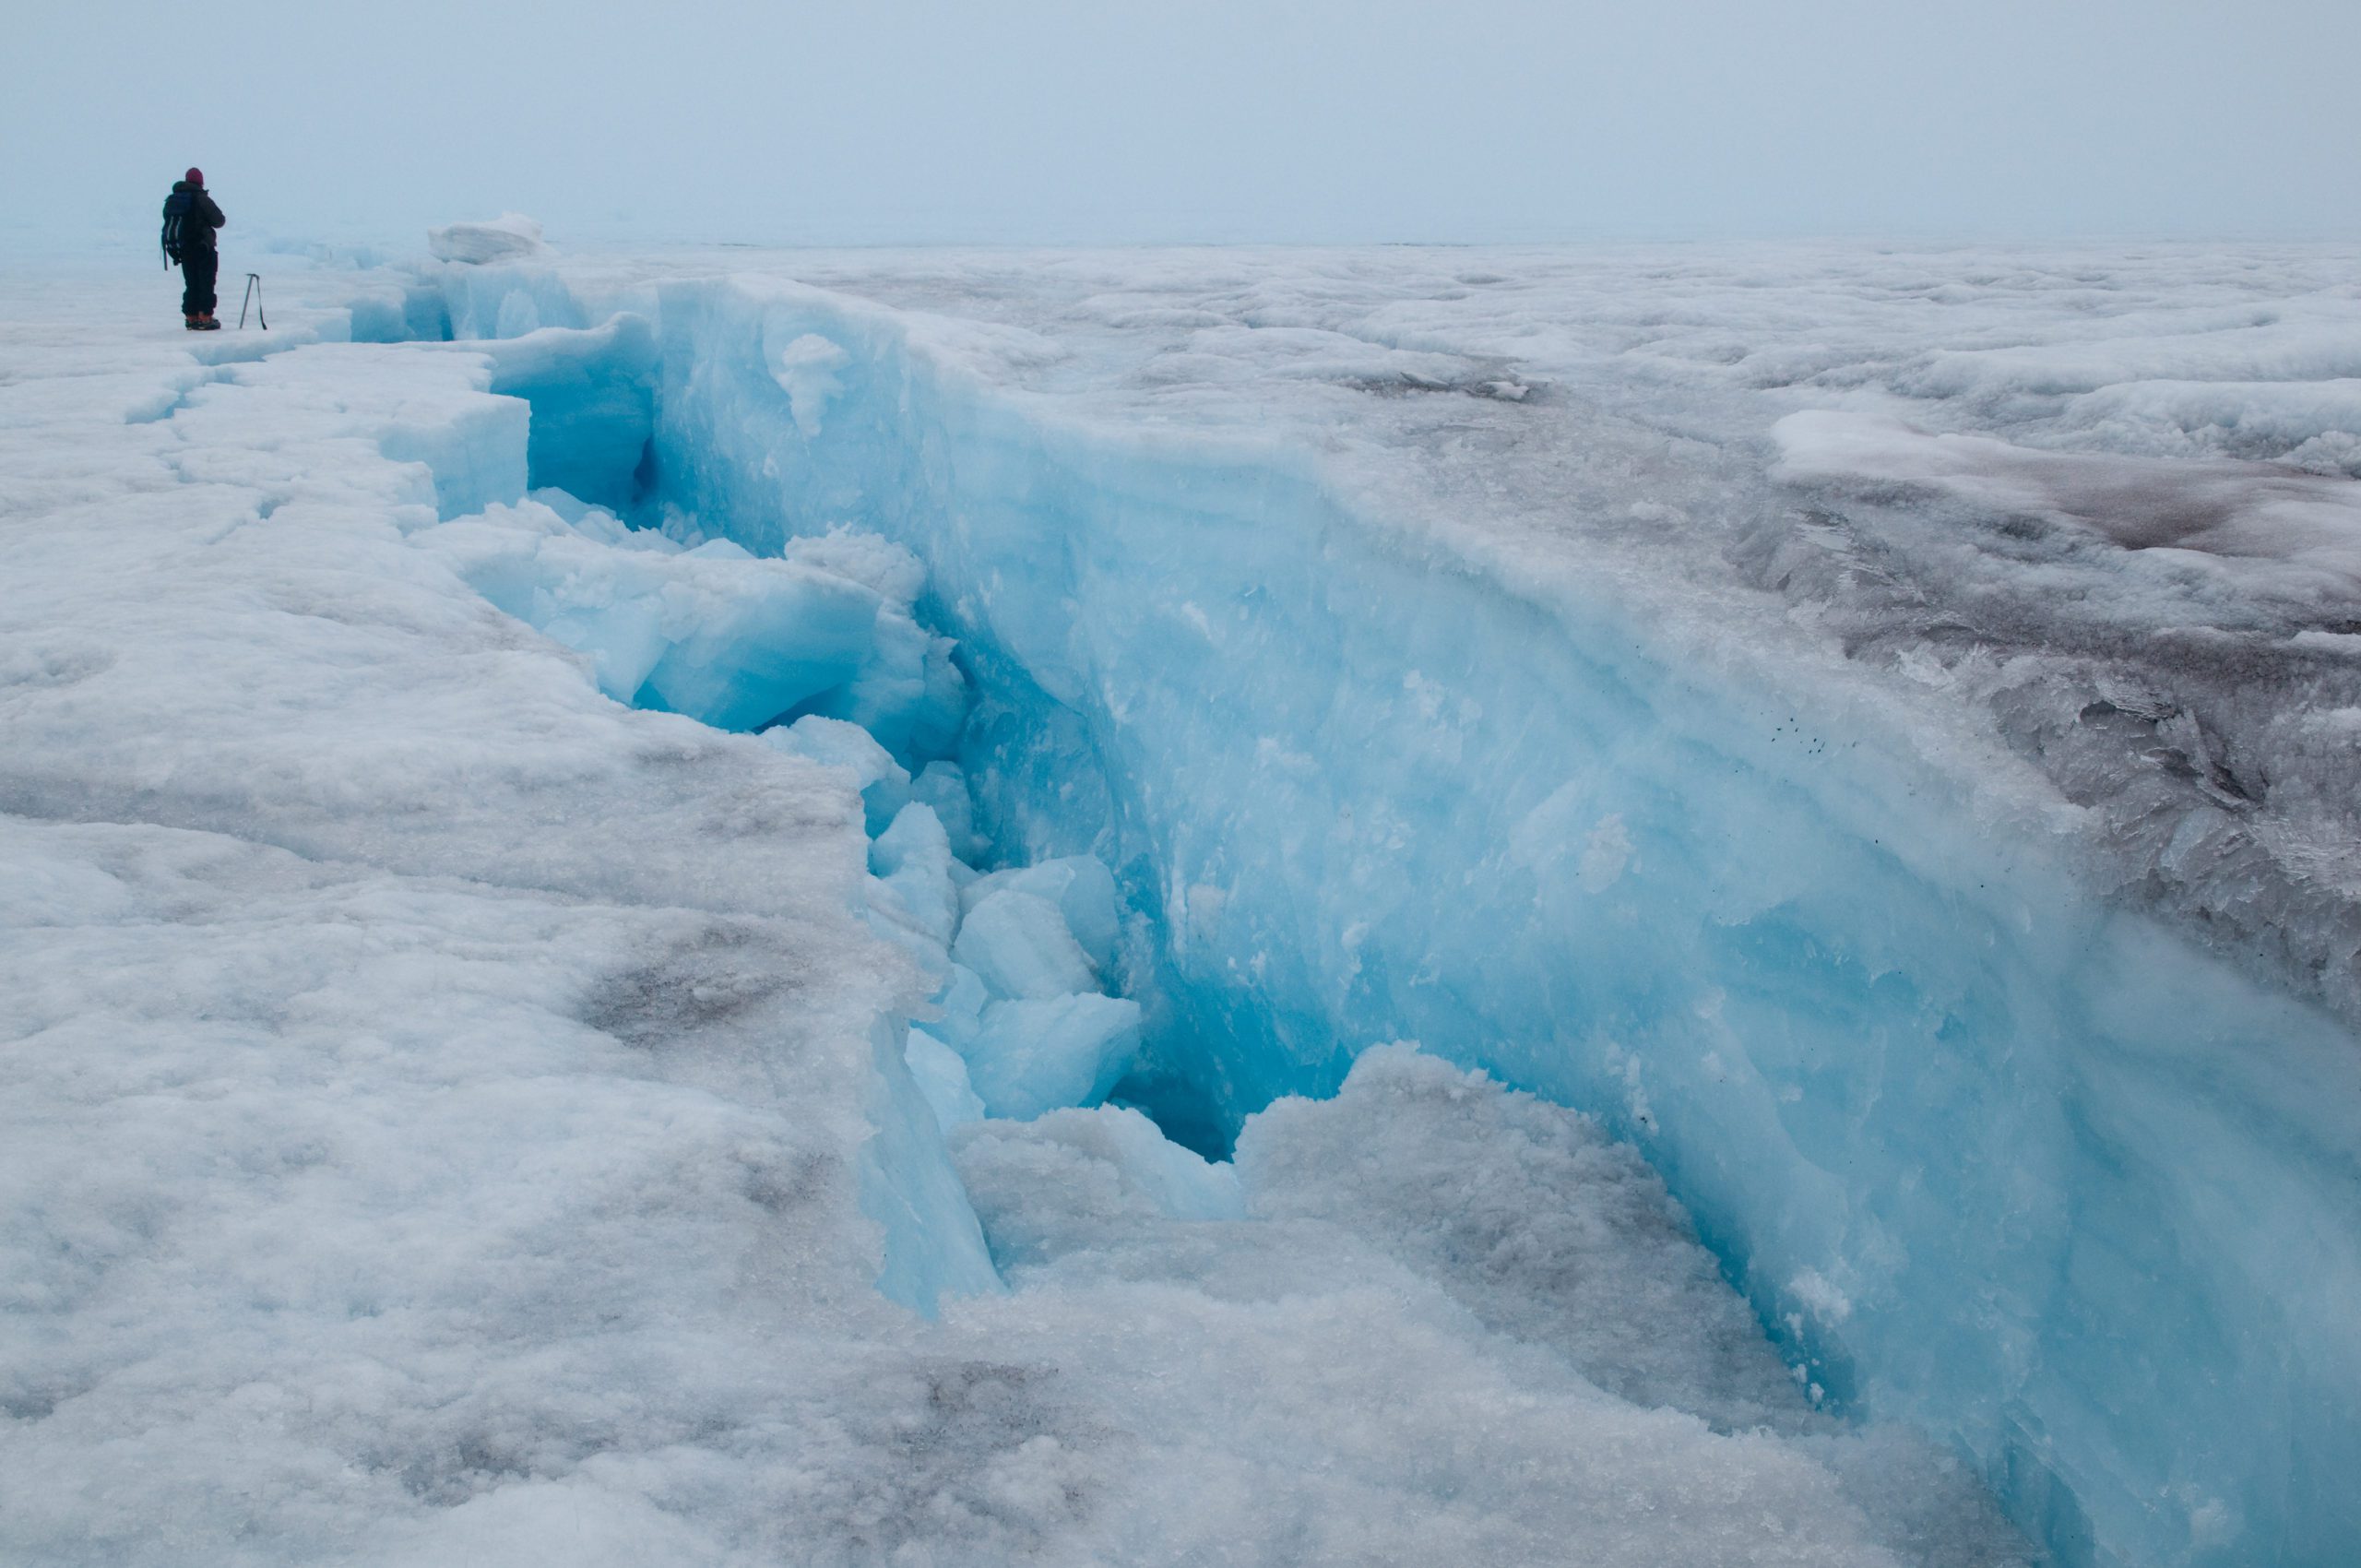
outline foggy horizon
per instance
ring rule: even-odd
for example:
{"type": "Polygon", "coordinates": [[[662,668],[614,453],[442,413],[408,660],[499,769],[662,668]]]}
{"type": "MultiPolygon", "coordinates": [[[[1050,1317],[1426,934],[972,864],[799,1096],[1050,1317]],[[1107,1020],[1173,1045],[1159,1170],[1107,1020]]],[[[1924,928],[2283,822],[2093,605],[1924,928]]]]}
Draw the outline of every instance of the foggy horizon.
{"type": "Polygon", "coordinates": [[[1900,16],[1857,0],[1815,0],[1774,18],[1721,0],[1687,0],[1640,17],[1598,6],[1157,4],[1113,13],[1056,0],[982,13],[913,0],[842,13],[713,5],[648,24],[609,0],[575,6],[562,26],[433,0],[366,23],[265,0],[210,7],[204,39],[184,41],[187,13],[147,3],[110,7],[99,24],[54,9],[22,18],[0,102],[11,158],[0,178],[0,225],[19,235],[146,241],[157,203],[184,165],[201,165],[243,234],[399,242],[429,224],[525,210],[560,241],[1042,244],[1453,243],[1864,237],[1901,239],[2337,239],[2361,234],[2361,177],[2340,153],[2361,137],[2361,108],[2338,77],[2361,46],[2361,8],[2285,0],[2234,14],[2191,5],[2088,5],[2063,18],[2024,0],[1941,15],[1900,16]]]}

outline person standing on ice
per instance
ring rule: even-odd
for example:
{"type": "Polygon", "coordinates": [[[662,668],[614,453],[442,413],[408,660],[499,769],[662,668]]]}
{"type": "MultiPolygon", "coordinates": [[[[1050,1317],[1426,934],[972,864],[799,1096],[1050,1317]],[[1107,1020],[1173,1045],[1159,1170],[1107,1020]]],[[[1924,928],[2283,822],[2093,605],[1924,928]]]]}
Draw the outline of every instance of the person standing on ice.
{"type": "Polygon", "coordinates": [[[225,225],[226,218],[205,188],[202,170],[192,166],[173,187],[163,207],[162,245],[168,260],[180,264],[184,273],[184,324],[188,330],[219,330],[219,324],[214,315],[219,259],[215,231],[225,225]]]}

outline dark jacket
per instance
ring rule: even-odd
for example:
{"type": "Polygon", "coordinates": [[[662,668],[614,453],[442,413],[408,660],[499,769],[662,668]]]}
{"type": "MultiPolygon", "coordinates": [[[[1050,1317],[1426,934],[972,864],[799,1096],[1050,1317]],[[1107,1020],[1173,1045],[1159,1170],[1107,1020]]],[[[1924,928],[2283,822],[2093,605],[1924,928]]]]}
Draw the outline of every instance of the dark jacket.
{"type": "Polygon", "coordinates": [[[202,186],[193,185],[184,180],[175,183],[164,205],[163,215],[168,221],[175,217],[180,218],[179,244],[181,251],[213,251],[218,244],[214,232],[226,224],[225,215],[202,186]]]}

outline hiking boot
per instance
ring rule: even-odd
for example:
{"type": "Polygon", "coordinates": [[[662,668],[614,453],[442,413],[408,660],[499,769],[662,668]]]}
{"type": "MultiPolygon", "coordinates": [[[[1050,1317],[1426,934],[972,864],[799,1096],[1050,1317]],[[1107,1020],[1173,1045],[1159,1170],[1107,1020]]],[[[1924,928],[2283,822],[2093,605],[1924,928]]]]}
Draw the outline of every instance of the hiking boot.
{"type": "Polygon", "coordinates": [[[187,330],[195,331],[203,329],[202,324],[203,318],[200,315],[184,315],[184,324],[187,330]]]}
{"type": "Polygon", "coordinates": [[[220,329],[220,324],[211,313],[205,313],[196,318],[195,328],[198,330],[209,331],[220,329]]]}

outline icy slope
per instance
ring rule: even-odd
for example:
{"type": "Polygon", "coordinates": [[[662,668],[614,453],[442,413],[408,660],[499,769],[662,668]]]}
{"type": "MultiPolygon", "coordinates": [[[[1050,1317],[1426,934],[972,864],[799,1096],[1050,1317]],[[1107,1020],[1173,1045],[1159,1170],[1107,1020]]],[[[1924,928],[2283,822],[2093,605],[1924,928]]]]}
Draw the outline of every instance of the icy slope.
{"type": "MultiPolygon", "coordinates": [[[[2138,590],[2117,612],[2142,629],[2209,606],[2258,645],[2310,636],[2258,584],[2076,553],[1984,562],[1955,582],[2023,609],[2011,635],[2058,644],[2006,670],[1943,643],[1940,607],[1849,578],[1818,622],[1885,616],[1868,660],[1744,591],[1743,576],[1827,525],[1765,535],[1772,425],[1792,397],[1739,399],[1725,383],[1584,409],[1520,363],[1432,347],[1381,347],[1297,322],[1395,283],[1374,260],[1309,276],[1265,258],[1193,286],[1192,311],[1072,304],[1055,285],[992,295],[989,269],[881,277],[876,291],[1031,323],[914,318],[778,282],[635,284],[603,297],[653,315],[662,349],[651,493],[762,551],[840,522],[884,530],[928,560],[940,627],[961,638],[986,702],[962,754],[992,823],[1027,856],[1092,850],[1115,867],[1152,940],[1129,985],[1149,1005],[1148,1070],[1119,1090],[1205,1146],[1276,1093],[1328,1090],[1363,1044],[1401,1035],[1612,1118],[1654,1160],[1815,1381],[1852,1407],[1907,1418],[1975,1456],[2021,1519],[2070,1561],[2334,1562],[2361,1528],[2335,1479],[2361,1458],[2344,1393],[2361,1388],[2361,1337],[2342,1304],[2361,1278],[2354,1044],[2344,1027],[2275,992],[2282,957],[2334,948],[2341,885],[2317,821],[2281,818],[2282,857],[2219,877],[2203,754],[2142,743],[2179,710],[2125,698],[2111,754],[2043,753],[2041,774],[2010,763],[2011,720],[2077,704],[2094,679],[2171,674],[2128,642],[2077,641],[2044,614],[2043,586],[2077,568],[2138,590]],[[2169,836],[2153,903],[2223,912],[2218,953],[2148,921],[2114,896],[2116,834],[2169,836]],[[1748,408],[1762,445],[1666,445],[1665,421],[1745,430],[1748,408]],[[2082,783],[2105,769],[2133,817],[2081,806],[2082,783]],[[1569,510],[1553,540],[1535,469],[1565,478],[1569,510]],[[1303,445],[1245,440],[1236,422],[1259,415],[1303,445]],[[1370,411],[1317,434],[1342,398],[1370,411]],[[1448,410],[1387,415],[1420,397],[1448,410]]],[[[2315,582],[2305,612],[2331,614],[2335,593],[2315,582]]],[[[2291,680],[2278,651],[2251,678],[2291,680]]]]}
{"type": "MultiPolygon", "coordinates": [[[[1344,1099],[1250,1124],[1237,1216],[1221,1177],[1122,1111],[1062,1153],[1049,1120],[1046,1181],[1007,1180],[1036,1134],[986,1123],[962,1154],[1005,1229],[1030,1205],[1069,1276],[995,1293],[982,1254],[936,1322],[906,1311],[975,1223],[904,1049],[931,984],[911,945],[879,935],[879,888],[983,849],[944,770],[897,777],[821,714],[774,742],[611,699],[625,677],[580,617],[682,588],[668,648],[721,626],[801,636],[801,621],[741,613],[830,574],[871,594],[869,671],[890,674],[910,582],[868,570],[878,551],[810,552],[797,567],[638,544],[529,499],[524,408],[483,390],[517,365],[461,350],[295,344],[345,322],[290,309],[300,333],[204,350],[261,361],[206,367],[145,324],[138,279],[1,287],[0,522],[12,588],[0,603],[0,1558],[57,1563],[1160,1562],[1999,1563],[2019,1560],[1969,1487],[1895,1433],[1841,1433],[1789,1384],[1635,1158],[1580,1119],[1418,1058],[1378,1058],[1344,1099]],[[1076,1152],[1166,1206],[1104,1249],[1152,1262],[1154,1277],[1095,1280],[1092,1235],[1070,1218],[1076,1152]],[[1402,1172],[1460,1163],[1476,1177],[1459,1210],[1318,1173],[1338,1140],[1402,1172]],[[572,622],[573,646],[492,605],[474,576],[541,583],[517,608],[572,622]],[[1557,1293],[1566,1273],[1619,1287],[1575,1321],[1557,1293]],[[1771,1431],[1715,1430],[1776,1402],[1771,1431]]],[[[1022,856],[961,891],[959,921],[1050,906],[1089,966],[1118,957],[1090,874],[1022,856]]],[[[974,956],[1018,988],[1027,944],[998,940],[974,956]]],[[[915,691],[881,679],[872,712],[928,697],[924,637],[915,691]]]]}

